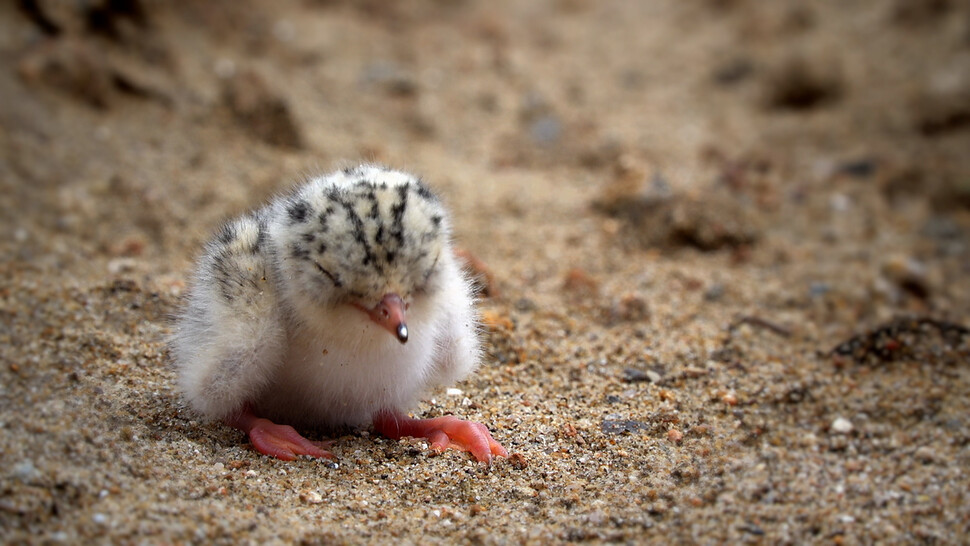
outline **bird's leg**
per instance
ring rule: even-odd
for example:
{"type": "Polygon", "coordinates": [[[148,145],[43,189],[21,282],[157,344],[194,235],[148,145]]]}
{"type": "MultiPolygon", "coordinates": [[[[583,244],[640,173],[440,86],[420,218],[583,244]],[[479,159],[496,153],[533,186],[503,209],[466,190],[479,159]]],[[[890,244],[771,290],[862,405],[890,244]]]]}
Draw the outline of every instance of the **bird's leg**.
{"type": "Polygon", "coordinates": [[[313,457],[335,459],[334,455],[324,448],[329,446],[329,442],[317,443],[312,442],[303,437],[290,426],[286,425],[278,425],[267,419],[258,417],[248,403],[239,412],[234,414],[225,420],[226,424],[245,432],[256,450],[263,454],[283,460],[294,460],[300,455],[307,455],[313,457]]]}
{"type": "Polygon", "coordinates": [[[490,462],[494,456],[508,457],[508,451],[494,440],[486,427],[480,423],[462,420],[452,415],[428,419],[415,419],[402,414],[381,410],[373,419],[374,428],[384,436],[395,440],[405,436],[429,439],[433,450],[441,452],[450,447],[470,452],[480,462],[490,462]]]}

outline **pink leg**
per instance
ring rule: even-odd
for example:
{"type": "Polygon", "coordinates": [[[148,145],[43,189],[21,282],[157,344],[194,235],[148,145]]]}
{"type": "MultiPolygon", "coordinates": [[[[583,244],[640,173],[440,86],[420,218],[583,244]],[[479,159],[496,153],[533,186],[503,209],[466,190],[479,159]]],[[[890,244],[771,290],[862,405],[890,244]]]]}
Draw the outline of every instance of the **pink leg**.
{"type": "Polygon", "coordinates": [[[226,424],[241,430],[247,434],[255,449],[261,453],[283,460],[294,460],[300,455],[307,455],[313,457],[335,459],[334,455],[316,444],[304,438],[290,426],[276,424],[267,419],[257,417],[249,405],[246,405],[239,414],[226,419],[226,424]]]}
{"type": "Polygon", "coordinates": [[[425,438],[431,442],[431,449],[441,452],[450,447],[470,452],[478,461],[489,462],[495,456],[508,457],[508,451],[494,440],[485,426],[479,423],[459,419],[453,416],[447,416],[430,419],[414,419],[407,416],[386,411],[382,411],[375,416],[373,421],[375,429],[384,436],[395,440],[405,436],[425,438]]]}

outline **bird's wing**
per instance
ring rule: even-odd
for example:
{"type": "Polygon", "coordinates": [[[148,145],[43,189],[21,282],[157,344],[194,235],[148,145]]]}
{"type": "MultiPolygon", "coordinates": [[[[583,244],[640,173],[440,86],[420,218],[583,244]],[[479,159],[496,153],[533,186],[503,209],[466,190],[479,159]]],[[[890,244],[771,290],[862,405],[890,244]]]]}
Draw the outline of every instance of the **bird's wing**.
{"type": "Polygon", "coordinates": [[[178,319],[172,341],[172,352],[178,369],[181,388],[194,409],[211,418],[224,418],[240,410],[245,403],[255,398],[269,381],[282,356],[285,337],[277,295],[271,283],[266,236],[266,223],[259,212],[227,223],[220,232],[206,247],[185,307],[178,319]]]}
{"type": "Polygon", "coordinates": [[[451,254],[446,252],[447,259],[443,258],[440,266],[444,268],[440,300],[442,307],[439,313],[442,319],[436,346],[434,384],[445,386],[450,385],[466,376],[478,366],[481,356],[481,347],[479,337],[479,318],[475,309],[472,284],[468,277],[460,268],[451,254]]]}

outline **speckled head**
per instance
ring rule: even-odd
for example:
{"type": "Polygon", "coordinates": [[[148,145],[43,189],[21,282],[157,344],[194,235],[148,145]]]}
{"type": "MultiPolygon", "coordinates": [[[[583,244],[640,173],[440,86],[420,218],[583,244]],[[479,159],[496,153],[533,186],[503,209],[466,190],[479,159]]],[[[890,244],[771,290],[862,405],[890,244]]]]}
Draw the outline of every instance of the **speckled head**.
{"type": "Polygon", "coordinates": [[[438,198],[419,179],[403,172],[365,165],[312,180],[283,203],[279,221],[283,223],[281,265],[291,278],[303,281],[305,295],[322,303],[334,304],[347,303],[370,309],[377,305],[389,294],[396,294],[407,304],[415,297],[436,290],[437,263],[448,244],[449,232],[447,216],[438,198]]]}

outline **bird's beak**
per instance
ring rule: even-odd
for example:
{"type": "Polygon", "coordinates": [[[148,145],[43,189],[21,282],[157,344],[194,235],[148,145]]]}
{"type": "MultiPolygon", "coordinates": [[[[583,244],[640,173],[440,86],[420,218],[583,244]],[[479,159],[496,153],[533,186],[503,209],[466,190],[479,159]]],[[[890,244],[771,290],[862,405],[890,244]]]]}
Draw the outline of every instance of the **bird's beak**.
{"type": "Polygon", "coordinates": [[[382,300],[372,309],[363,309],[373,321],[393,334],[401,344],[408,342],[408,330],[405,320],[405,315],[406,305],[399,295],[392,293],[384,296],[382,300]]]}

